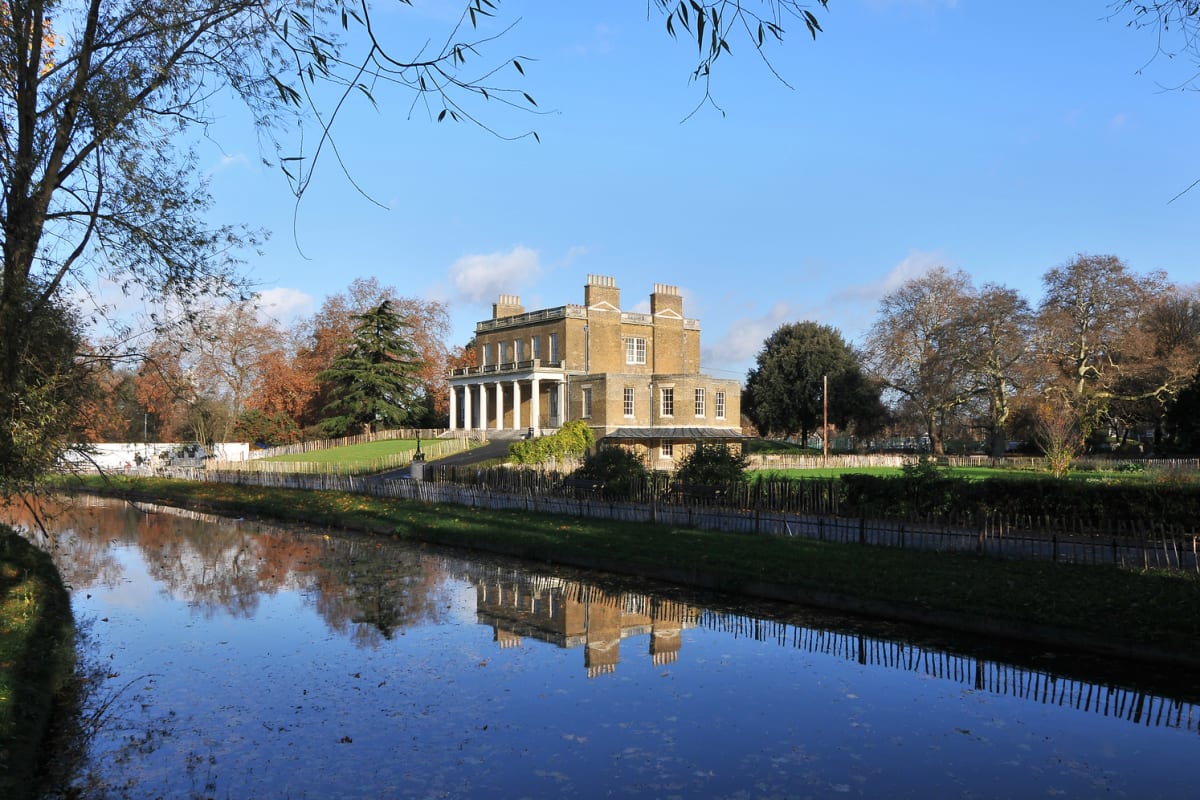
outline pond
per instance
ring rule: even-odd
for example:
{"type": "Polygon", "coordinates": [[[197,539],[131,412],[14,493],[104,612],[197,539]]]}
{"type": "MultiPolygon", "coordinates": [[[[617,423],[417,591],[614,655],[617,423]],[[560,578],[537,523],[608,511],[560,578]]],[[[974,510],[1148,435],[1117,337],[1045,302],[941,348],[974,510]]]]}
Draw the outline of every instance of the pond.
{"type": "Polygon", "coordinates": [[[701,595],[670,586],[436,549],[387,539],[84,500],[51,519],[52,550],[69,585],[96,682],[86,701],[85,720],[96,720],[70,795],[90,798],[635,797],[1195,797],[1194,764],[1200,745],[1198,678],[828,614],[799,607],[701,595]]]}

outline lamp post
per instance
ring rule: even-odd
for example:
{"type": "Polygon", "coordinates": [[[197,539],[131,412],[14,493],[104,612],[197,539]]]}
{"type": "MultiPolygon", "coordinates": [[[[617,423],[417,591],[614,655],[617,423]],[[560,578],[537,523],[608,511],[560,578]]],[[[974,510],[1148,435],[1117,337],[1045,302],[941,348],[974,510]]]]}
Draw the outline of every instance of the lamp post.
{"type": "Polygon", "coordinates": [[[654,384],[652,380],[648,382],[649,400],[649,409],[650,435],[647,439],[648,443],[648,459],[651,469],[655,469],[657,462],[657,458],[655,454],[654,440],[654,417],[655,411],[654,384]]]}

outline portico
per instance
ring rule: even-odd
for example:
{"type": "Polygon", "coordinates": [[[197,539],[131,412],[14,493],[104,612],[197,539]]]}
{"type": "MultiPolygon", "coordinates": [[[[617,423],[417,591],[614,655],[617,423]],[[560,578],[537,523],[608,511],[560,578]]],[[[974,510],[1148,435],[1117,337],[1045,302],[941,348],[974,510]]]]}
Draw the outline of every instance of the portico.
{"type": "Polygon", "coordinates": [[[522,431],[533,427],[536,436],[546,429],[556,429],[565,423],[567,374],[560,366],[543,364],[539,359],[455,370],[449,378],[449,421],[451,430],[482,431],[522,431]]]}

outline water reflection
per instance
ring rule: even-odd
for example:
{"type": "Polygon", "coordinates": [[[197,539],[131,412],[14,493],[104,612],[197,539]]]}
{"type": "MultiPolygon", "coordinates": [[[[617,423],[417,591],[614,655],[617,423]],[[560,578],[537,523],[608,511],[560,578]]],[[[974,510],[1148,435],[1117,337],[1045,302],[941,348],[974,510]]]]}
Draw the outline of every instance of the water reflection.
{"type": "Polygon", "coordinates": [[[591,794],[597,785],[622,795],[784,796],[882,792],[894,795],[1047,793],[1090,794],[1100,783],[1136,795],[1189,796],[1178,766],[1194,751],[1198,727],[1196,678],[1035,651],[773,604],[743,603],[635,581],[496,559],[471,558],[383,538],[290,528],[87,500],[74,510],[53,510],[51,549],[73,591],[78,614],[94,614],[112,687],[106,698],[117,716],[94,745],[89,793],[95,796],[375,796],[591,794]],[[1001,776],[1013,790],[993,791],[1001,776]]]}
{"type": "MultiPolygon", "coordinates": [[[[836,657],[867,666],[911,672],[985,691],[1112,716],[1138,723],[1198,729],[1200,718],[1193,703],[1133,688],[946,650],[944,641],[933,646],[861,633],[869,622],[804,611],[822,625],[815,627],[767,618],[771,611],[797,614],[791,607],[755,602],[756,616],[718,608],[719,599],[708,597],[705,608],[647,590],[630,589],[621,578],[605,575],[603,583],[571,576],[572,570],[539,572],[535,566],[482,559],[465,561],[434,549],[411,546],[381,538],[307,531],[146,504],[122,504],[85,496],[70,505],[42,510],[52,520],[70,519],[69,533],[53,540],[65,581],[77,591],[97,585],[116,586],[124,580],[124,569],[111,545],[120,542],[138,547],[154,581],[201,616],[253,617],[263,597],[290,590],[306,597],[332,632],[348,635],[359,646],[373,647],[411,626],[443,623],[451,606],[449,577],[473,585],[477,620],[491,627],[499,648],[519,647],[526,637],[569,649],[583,648],[583,666],[589,678],[613,673],[620,660],[622,640],[649,635],[644,655],[657,667],[675,662],[683,642],[682,631],[696,627],[836,657]]],[[[1197,687],[1141,668],[1145,679],[1166,677],[1175,692],[1190,695],[1197,687]]],[[[9,518],[37,538],[33,521],[25,511],[9,518]]]]}
{"type": "Polygon", "coordinates": [[[682,630],[696,626],[701,610],[685,603],[635,592],[608,590],[596,585],[559,577],[525,572],[482,576],[482,565],[472,574],[462,576],[475,584],[477,615],[480,621],[493,627],[495,640],[500,647],[520,647],[521,637],[531,637],[566,648],[583,647],[585,668],[589,678],[613,672],[619,661],[621,640],[649,634],[647,655],[657,667],[675,662],[682,643],[682,630]]]}
{"type": "MultiPolygon", "coordinates": [[[[584,665],[589,677],[614,672],[619,661],[621,639],[649,634],[647,656],[656,666],[673,663],[679,655],[683,630],[696,627],[831,656],[869,667],[907,672],[955,683],[961,687],[1118,718],[1135,723],[1200,731],[1200,710],[1194,703],[1142,689],[1085,679],[905,641],[833,629],[846,621],[823,615],[823,627],[813,627],[695,606],[641,592],[608,590],[580,581],[478,565],[461,576],[476,584],[478,621],[491,626],[499,647],[519,646],[523,635],[566,648],[584,647],[584,665]]],[[[1179,686],[1184,692],[1195,687],[1179,686]]]]}
{"type": "MultiPolygon", "coordinates": [[[[220,614],[244,619],[253,618],[263,597],[285,592],[300,592],[310,599],[332,631],[351,634],[357,642],[368,646],[392,637],[397,629],[419,623],[438,623],[443,579],[441,561],[413,548],[397,547],[383,540],[312,533],[149,504],[120,504],[98,498],[82,497],[70,505],[42,508],[42,514],[62,527],[48,544],[55,552],[66,583],[76,589],[101,585],[115,588],[125,579],[124,566],[117,559],[114,544],[130,545],[139,549],[151,578],[168,593],[208,620],[220,614]]],[[[27,529],[33,538],[41,538],[29,513],[11,514],[12,522],[27,529]]]]}

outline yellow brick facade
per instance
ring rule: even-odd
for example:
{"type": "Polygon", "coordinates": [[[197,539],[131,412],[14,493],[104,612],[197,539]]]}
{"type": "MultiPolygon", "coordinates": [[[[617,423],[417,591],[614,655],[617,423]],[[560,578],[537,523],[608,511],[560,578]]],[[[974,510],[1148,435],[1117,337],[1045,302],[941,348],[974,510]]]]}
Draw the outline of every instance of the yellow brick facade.
{"type": "Polygon", "coordinates": [[[535,436],[570,419],[585,419],[599,438],[611,437],[642,451],[652,467],[668,467],[698,439],[735,441],[740,427],[740,382],[712,377],[700,372],[700,327],[698,321],[684,317],[683,299],[676,287],[656,283],[649,298],[650,313],[625,312],[621,308],[621,292],[611,277],[590,275],[584,287],[583,302],[527,312],[515,295],[501,295],[493,307],[493,318],[477,324],[474,342],[479,366],[451,373],[451,427],[497,431],[532,430],[535,436]]]}

